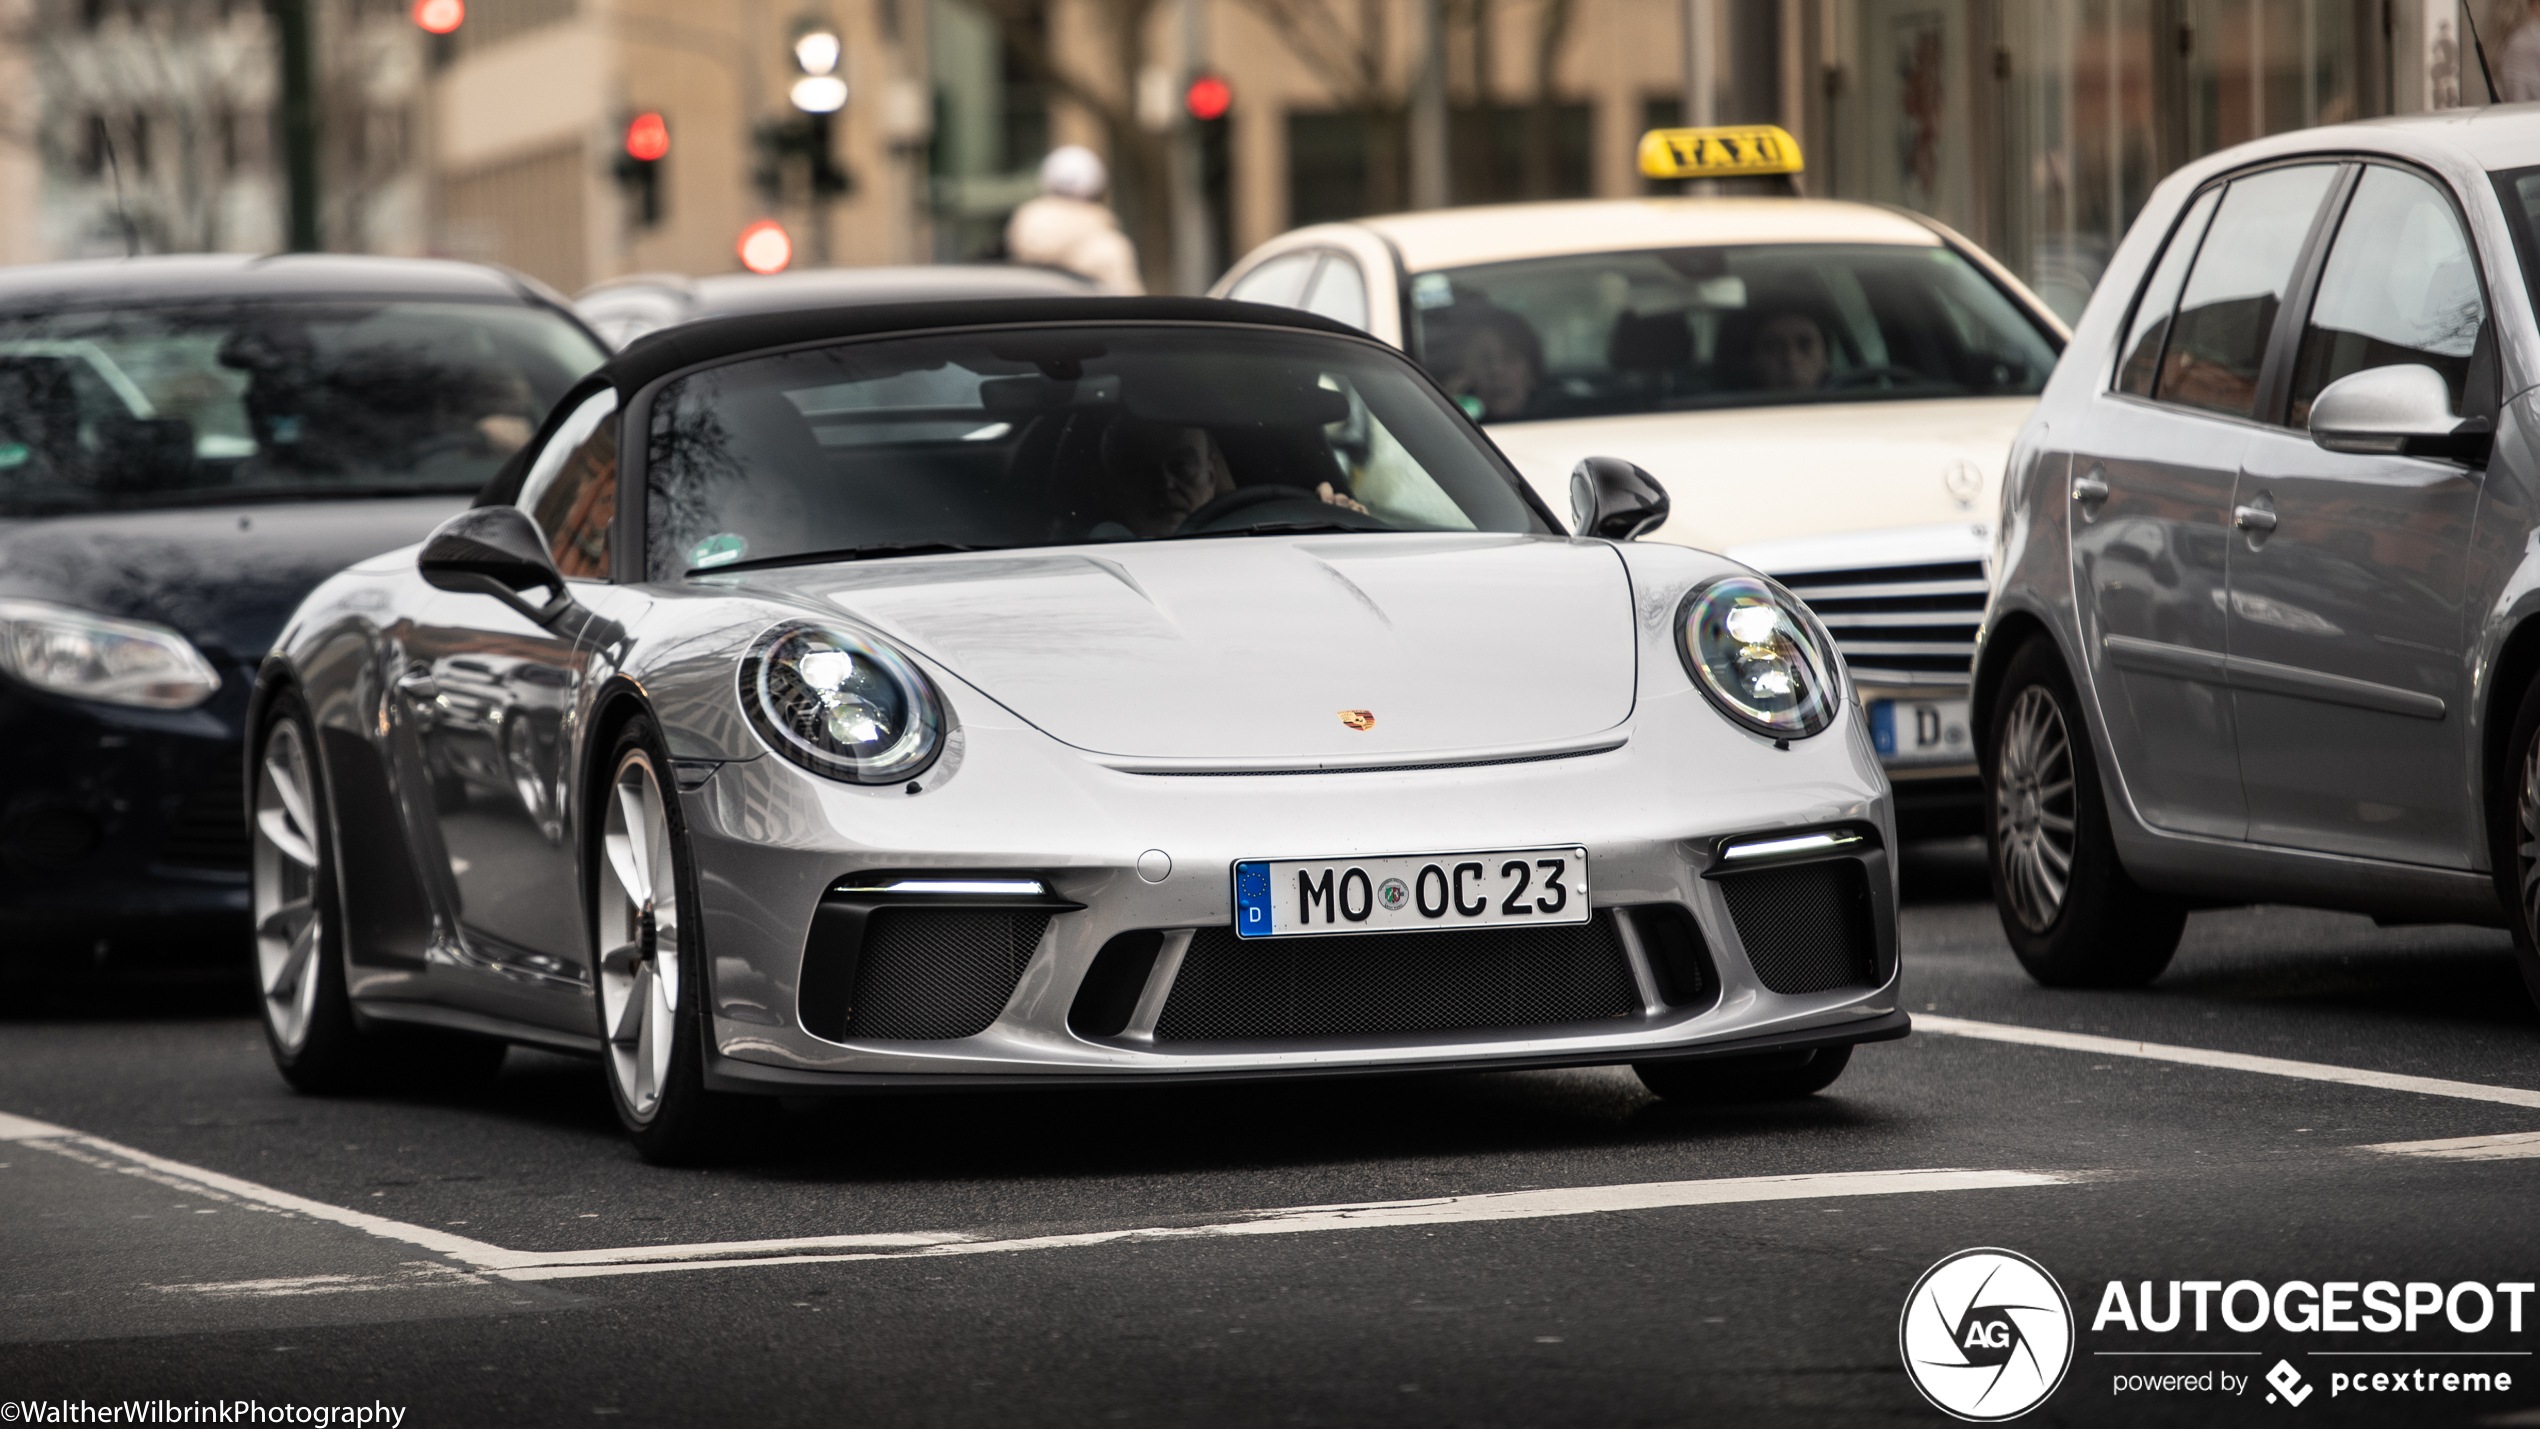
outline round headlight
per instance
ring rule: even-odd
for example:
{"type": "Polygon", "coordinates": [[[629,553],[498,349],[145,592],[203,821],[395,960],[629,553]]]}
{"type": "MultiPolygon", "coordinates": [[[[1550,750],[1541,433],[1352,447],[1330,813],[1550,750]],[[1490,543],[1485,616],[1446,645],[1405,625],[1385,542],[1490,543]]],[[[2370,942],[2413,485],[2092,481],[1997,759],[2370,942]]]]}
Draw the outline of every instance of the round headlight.
{"type": "Polygon", "coordinates": [[[1790,598],[1760,579],[1733,575],[1689,593],[1678,612],[1679,649],[1689,674],[1715,705],[1737,723],[1771,738],[1792,739],[1814,735],[1831,725],[1840,700],[1840,675],[1833,651],[1814,620],[1790,598]]]}
{"type": "Polygon", "coordinates": [[[825,776],[861,783],[884,784],[908,780],[927,769],[941,749],[945,724],[942,701],[923,673],[897,651],[877,639],[836,627],[783,624],[762,636],[741,666],[741,697],[754,726],[770,746],[791,760],[825,776]]]}

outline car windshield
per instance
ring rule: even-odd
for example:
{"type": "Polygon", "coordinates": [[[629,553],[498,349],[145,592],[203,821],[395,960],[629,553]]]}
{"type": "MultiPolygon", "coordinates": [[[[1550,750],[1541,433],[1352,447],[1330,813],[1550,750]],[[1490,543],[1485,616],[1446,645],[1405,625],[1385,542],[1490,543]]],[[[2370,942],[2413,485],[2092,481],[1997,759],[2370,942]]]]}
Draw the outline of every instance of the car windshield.
{"type": "Polygon", "coordinates": [[[1427,272],[1412,281],[1420,361],[1471,415],[1491,422],[1805,403],[2037,394],[2056,360],[2058,340],[1961,255],[1941,246],[1809,244],[1699,247],[1576,255],[1427,272]]]}
{"type": "Polygon", "coordinates": [[[550,311],[489,303],[326,300],[82,309],[0,319],[0,512],[20,515],[254,499],[474,491],[533,434],[551,404],[605,356],[579,328],[550,311]]]}
{"type": "Polygon", "coordinates": [[[1308,334],[1228,327],[1067,327],[870,341],[737,361],[676,380],[652,404],[648,463],[648,569],[657,580],[711,568],[942,548],[1002,548],[1305,531],[1547,531],[1510,476],[1472,432],[1395,354],[1374,345],[1308,334]]]}

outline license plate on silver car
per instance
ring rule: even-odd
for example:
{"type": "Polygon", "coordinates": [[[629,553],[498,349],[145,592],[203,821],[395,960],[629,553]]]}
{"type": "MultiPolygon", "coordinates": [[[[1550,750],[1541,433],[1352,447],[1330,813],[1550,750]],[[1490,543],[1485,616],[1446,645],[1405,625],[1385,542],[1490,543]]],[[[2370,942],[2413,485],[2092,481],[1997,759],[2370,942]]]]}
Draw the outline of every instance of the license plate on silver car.
{"type": "Polygon", "coordinates": [[[1403,932],[1511,924],[1548,925],[1585,923],[1591,918],[1585,849],[1573,846],[1484,852],[1329,859],[1240,861],[1233,868],[1235,929],[1241,938],[1262,938],[1403,932]]]}

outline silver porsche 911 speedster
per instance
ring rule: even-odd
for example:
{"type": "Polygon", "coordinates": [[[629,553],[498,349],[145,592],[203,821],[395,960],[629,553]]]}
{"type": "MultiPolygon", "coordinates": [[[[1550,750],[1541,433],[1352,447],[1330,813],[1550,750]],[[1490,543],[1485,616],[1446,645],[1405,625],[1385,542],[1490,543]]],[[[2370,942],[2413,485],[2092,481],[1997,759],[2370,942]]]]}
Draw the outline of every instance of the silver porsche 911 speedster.
{"type": "Polygon", "coordinates": [[[577,387],[481,498],[422,543],[348,568],[306,599],[259,676],[248,756],[259,965],[270,1045],[285,1077],[306,1090],[349,1085],[389,1067],[483,1073],[510,1041],[599,1054],[619,1113],[645,1155],[683,1158],[712,1140],[745,1096],[1629,1062],[1663,1096],[1730,1099],[1803,1095],[1831,1083],[1857,1043],[1900,1036],[1888,785],[1827,633],[1781,588],[1720,556],[1628,540],[1664,517],[1665,492],[1636,468],[1591,459],[1574,479],[1575,538],[1416,366],[1355,331],[1301,312],[1201,300],[1042,299],[762,315],[702,322],[639,341],[577,387]]]}

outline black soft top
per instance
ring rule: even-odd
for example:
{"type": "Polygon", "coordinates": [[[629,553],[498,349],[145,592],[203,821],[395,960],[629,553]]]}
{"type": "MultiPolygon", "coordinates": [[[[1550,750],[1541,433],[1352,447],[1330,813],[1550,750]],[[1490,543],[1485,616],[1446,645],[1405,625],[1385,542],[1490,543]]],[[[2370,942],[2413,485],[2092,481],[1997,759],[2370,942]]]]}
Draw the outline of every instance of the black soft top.
{"type": "Polygon", "coordinates": [[[627,398],[658,378],[694,365],[753,352],[828,341],[946,329],[1042,323],[1200,322],[1288,328],[1364,337],[1359,329],[1295,309],[1214,299],[1174,297],[1057,297],[976,299],[816,308],[707,318],[637,338],[600,370],[627,398]]]}

